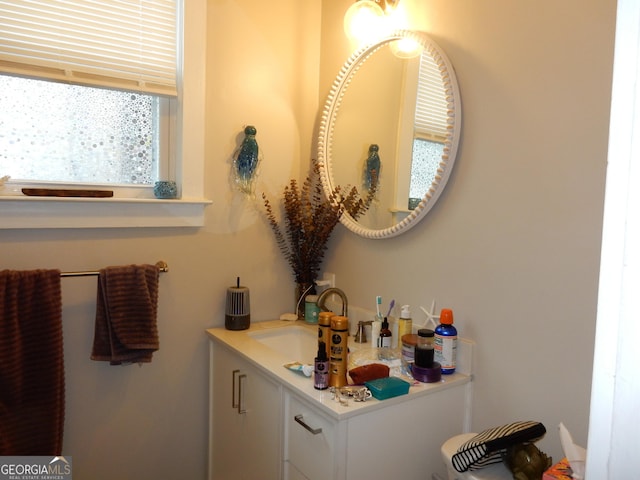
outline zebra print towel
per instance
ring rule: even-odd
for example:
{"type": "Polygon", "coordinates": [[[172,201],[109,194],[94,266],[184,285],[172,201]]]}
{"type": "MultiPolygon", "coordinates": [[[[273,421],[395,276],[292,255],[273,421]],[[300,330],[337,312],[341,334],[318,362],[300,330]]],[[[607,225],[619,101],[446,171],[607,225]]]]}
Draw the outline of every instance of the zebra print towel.
{"type": "Polygon", "coordinates": [[[452,458],[452,463],[457,472],[464,472],[468,470],[475,470],[493,464],[502,462],[502,456],[508,447],[521,443],[533,443],[545,436],[546,430],[542,423],[531,421],[520,421],[489,429],[483,431],[460,446],[452,458]]]}

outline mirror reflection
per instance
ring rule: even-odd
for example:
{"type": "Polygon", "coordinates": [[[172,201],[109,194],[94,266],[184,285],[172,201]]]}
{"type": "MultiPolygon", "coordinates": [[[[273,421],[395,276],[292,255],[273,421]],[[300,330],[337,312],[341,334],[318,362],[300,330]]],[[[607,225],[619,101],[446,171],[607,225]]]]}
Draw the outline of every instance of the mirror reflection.
{"type": "Polygon", "coordinates": [[[378,182],[375,201],[367,213],[356,222],[348,218],[343,223],[357,233],[376,238],[395,235],[411,226],[431,208],[444,184],[454,161],[459,129],[459,98],[453,72],[444,55],[425,35],[418,32],[397,32],[388,38],[355,54],[343,69],[325,109],[319,146],[319,158],[325,165],[325,179],[328,185],[355,185],[364,190],[371,186],[372,173],[378,182]],[[421,47],[411,58],[398,54],[398,43],[407,38],[415,39],[421,47]]]}

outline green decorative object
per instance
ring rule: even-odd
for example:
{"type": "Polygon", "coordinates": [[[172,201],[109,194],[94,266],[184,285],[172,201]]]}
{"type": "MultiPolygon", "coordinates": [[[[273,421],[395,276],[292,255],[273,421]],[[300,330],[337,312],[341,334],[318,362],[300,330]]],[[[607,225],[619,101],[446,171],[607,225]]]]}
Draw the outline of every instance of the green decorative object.
{"type": "Polygon", "coordinates": [[[364,182],[364,186],[365,190],[377,189],[380,176],[381,166],[381,161],[379,155],[379,146],[376,144],[371,144],[368,151],[368,156],[365,163],[364,182]]]}
{"type": "Polygon", "coordinates": [[[177,185],[175,181],[157,181],[154,185],[154,194],[156,198],[161,199],[173,199],[177,198],[178,191],[177,189],[177,185]]]}
{"type": "Polygon", "coordinates": [[[253,186],[257,171],[261,158],[261,153],[256,138],[257,129],[253,126],[249,125],[244,129],[245,137],[241,145],[234,154],[233,159],[234,175],[236,184],[241,191],[247,194],[253,194],[253,186]]]}
{"type": "Polygon", "coordinates": [[[547,469],[551,467],[552,463],[552,459],[542,452],[532,443],[523,443],[509,447],[506,452],[504,460],[507,466],[512,473],[514,480],[540,480],[547,469]]]}

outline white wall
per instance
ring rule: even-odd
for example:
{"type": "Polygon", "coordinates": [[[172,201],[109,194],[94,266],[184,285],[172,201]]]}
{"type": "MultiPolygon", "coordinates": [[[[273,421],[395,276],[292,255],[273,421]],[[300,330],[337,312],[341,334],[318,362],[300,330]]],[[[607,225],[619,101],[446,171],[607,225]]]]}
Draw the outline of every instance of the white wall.
{"type": "MultiPolygon", "coordinates": [[[[562,457],[556,425],[563,421],[579,444],[586,446],[594,339],[615,19],[615,2],[550,1],[534,2],[490,1],[404,0],[413,28],[425,30],[446,51],[458,75],[463,107],[462,137],[457,162],[448,185],[438,203],[421,224],[400,237],[384,240],[363,240],[341,228],[332,241],[325,268],[337,274],[337,284],[348,292],[351,304],[373,308],[375,295],[414,307],[414,318],[420,318],[418,306],[429,306],[434,298],[438,308],[452,307],[459,333],[478,341],[473,428],[478,430],[515,420],[533,419],[543,422],[549,431],[539,447],[558,460],[562,457]]],[[[330,74],[342,60],[327,57],[323,48],[321,90],[328,89],[330,74]]],[[[340,0],[345,10],[350,1],[340,0]]]]}
{"type": "Polygon", "coordinates": [[[255,125],[265,156],[258,192],[265,191],[274,196],[291,177],[298,176],[302,161],[308,162],[317,107],[320,4],[295,0],[265,2],[254,0],[209,0],[208,5],[206,157],[205,194],[214,202],[206,211],[205,228],[197,229],[0,230],[2,267],[10,269],[59,268],[64,271],[93,270],[110,265],[167,261],[170,271],[160,276],[159,311],[160,351],[155,354],[151,365],[116,367],[90,360],[96,295],[96,277],[62,279],[67,401],[64,454],[73,457],[74,478],[85,480],[204,479],[206,475],[208,378],[208,344],[204,329],[224,325],[225,290],[239,277],[251,290],[252,320],[266,320],[292,308],[294,292],[292,277],[279,254],[268,227],[259,213],[259,204],[233,192],[228,177],[232,152],[246,123],[255,125]]]}
{"type": "MultiPolygon", "coordinates": [[[[337,273],[338,285],[346,290],[352,304],[372,307],[375,294],[417,307],[436,299],[439,307],[452,307],[461,333],[478,341],[474,427],[480,428],[526,417],[542,421],[551,431],[541,446],[556,458],[560,455],[555,426],[563,420],[582,444],[586,443],[594,331],[615,10],[615,2],[476,0],[402,0],[411,11],[413,26],[428,31],[449,55],[458,73],[464,109],[463,133],[457,164],[446,191],[427,218],[407,234],[390,240],[363,240],[338,227],[327,256],[326,269],[337,273]]],[[[292,308],[294,282],[259,211],[260,200],[250,201],[231,190],[228,176],[231,154],[244,124],[254,124],[266,156],[257,190],[276,196],[290,177],[299,177],[310,157],[318,107],[351,47],[343,43],[341,16],[351,0],[304,1],[208,0],[206,193],[212,200],[203,229],[169,229],[0,231],[3,268],[80,270],[166,259],[171,271],[161,276],[159,325],[161,348],[149,366],[112,367],[89,360],[95,308],[95,278],[63,279],[67,401],[65,454],[73,456],[76,479],[204,478],[206,470],[207,341],[203,329],[223,324],[225,290],[239,277],[251,290],[253,321],[272,318],[292,308]],[[318,69],[320,20],[325,48],[318,69]]]]}
{"type": "Polygon", "coordinates": [[[640,4],[631,0],[618,0],[610,135],[607,174],[596,335],[597,341],[594,359],[587,465],[588,479],[634,478],[640,468],[640,459],[637,454],[636,441],[640,408],[640,382],[636,371],[637,357],[636,339],[640,331],[638,320],[640,301],[637,294],[640,279],[638,275],[638,253],[640,249],[638,221],[640,208],[637,144],[638,140],[639,87],[638,82],[639,68],[640,4]]]}

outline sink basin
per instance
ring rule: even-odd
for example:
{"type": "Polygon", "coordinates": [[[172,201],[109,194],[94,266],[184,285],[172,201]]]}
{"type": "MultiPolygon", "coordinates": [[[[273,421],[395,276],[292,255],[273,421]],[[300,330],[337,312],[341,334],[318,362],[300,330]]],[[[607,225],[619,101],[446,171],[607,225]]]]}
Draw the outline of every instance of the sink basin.
{"type": "Polygon", "coordinates": [[[289,326],[287,327],[275,328],[263,331],[251,332],[248,334],[257,341],[271,349],[286,357],[288,361],[297,361],[305,364],[309,364],[313,365],[317,350],[318,338],[317,331],[311,328],[300,326],[289,326]]]}

